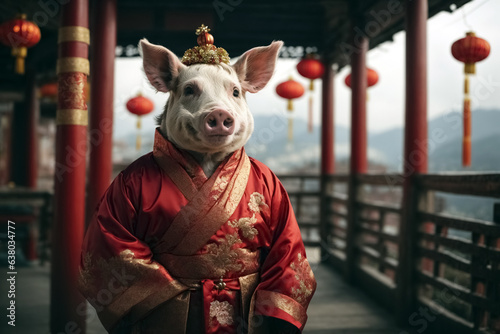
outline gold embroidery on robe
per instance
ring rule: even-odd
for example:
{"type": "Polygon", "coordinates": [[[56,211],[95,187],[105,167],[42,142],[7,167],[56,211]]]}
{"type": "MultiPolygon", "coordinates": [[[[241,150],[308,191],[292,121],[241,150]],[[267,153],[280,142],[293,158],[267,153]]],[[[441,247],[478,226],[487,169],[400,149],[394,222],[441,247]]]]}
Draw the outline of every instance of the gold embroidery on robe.
{"type": "Polygon", "coordinates": [[[214,200],[217,200],[226,188],[230,180],[230,176],[228,175],[221,175],[215,183],[211,191],[212,196],[214,200]]]}
{"type": "Polygon", "coordinates": [[[265,199],[263,195],[257,192],[255,192],[251,194],[250,200],[248,204],[248,206],[252,212],[256,213],[261,211],[263,207],[268,208],[268,205],[265,203],[264,199],[265,199]]]}
{"type": "Polygon", "coordinates": [[[251,240],[258,234],[258,230],[253,227],[256,222],[257,224],[257,220],[254,213],[253,217],[248,217],[242,218],[238,220],[228,222],[229,226],[240,230],[244,238],[251,240]]]}
{"type": "Polygon", "coordinates": [[[258,230],[253,227],[257,222],[256,213],[260,212],[264,208],[268,208],[268,205],[265,203],[263,195],[256,192],[251,194],[248,206],[253,213],[252,217],[247,217],[241,218],[237,220],[228,222],[229,226],[240,230],[243,237],[249,240],[251,240],[258,234],[258,230]]]}
{"type": "Polygon", "coordinates": [[[224,276],[228,272],[232,271],[239,272],[243,269],[241,264],[236,261],[239,259],[238,252],[231,248],[238,243],[242,243],[241,238],[240,240],[236,232],[233,234],[226,234],[225,238],[219,240],[220,244],[209,244],[207,247],[208,253],[213,254],[214,256],[214,274],[217,276],[224,276]]]}
{"type": "Polygon", "coordinates": [[[232,247],[236,244],[243,242],[238,235],[239,231],[244,238],[251,240],[258,234],[258,230],[254,226],[257,222],[256,213],[260,212],[263,208],[268,208],[267,204],[264,201],[264,196],[256,192],[255,192],[250,196],[250,200],[248,206],[253,213],[252,217],[246,217],[236,220],[226,222],[229,226],[234,228],[238,231],[232,234],[226,234],[224,238],[219,239],[219,244],[211,244],[207,245],[207,249],[208,253],[214,255],[214,275],[223,276],[228,272],[232,271],[236,272],[240,272],[243,268],[242,264],[237,262],[240,258],[238,252],[232,247]]]}
{"type": "MultiPolygon", "coordinates": [[[[185,220],[188,215],[178,214],[172,224],[166,237],[163,238],[163,244],[167,245],[176,244],[175,248],[170,252],[177,255],[191,255],[204,246],[213,234],[225,224],[237,208],[246,189],[251,166],[249,158],[244,153],[244,151],[238,151],[233,158],[238,160],[238,164],[233,164],[226,170],[220,172],[212,187],[209,189],[203,185],[202,190],[184,207],[194,209],[189,216],[191,223],[187,225],[185,220]],[[200,212],[198,203],[204,206],[209,204],[204,199],[209,198],[216,203],[205,212],[200,212]],[[170,234],[170,239],[175,238],[172,236],[184,235],[181,239],[168,240],[170,234]],[[203,223],[203,228],[196,227],[198,223],[203,223]],[[221,189],[225,189],[222,193],[213,189],[221,189]],[[231,169],[236,169],[233,175],[230,173],[231,169]],[[197,198],[201,200],[198,202],[194,202],[197,198]]],[[[156,253],[164,251],[160,245],[152,250],[156,253]]]]}
{"type": "Polygon", "coordinates": [[[229,325],[229,326],[233,324],[234,320],[233,321],[234,315],[234,309],[232,305],[227,301],[220,302],[216,300],[213,300],[210,305],[209,315],[211,319],[214,318],[216,319],[218,323],[224,326],[229,325]]]}
{"type": "Polygon", "coordinates": [[[292,298],[283,294],[271,291],[261,290],[257,292],[257,297],[256,308],[265,307],[276,308],[281,310],[287,313],[297,320],[301,323],[305,323],[307,316],[305,308],[299,303],[292,298]]]}
{"type": "Polygon", "coordinates": [[[79,284],[83,286],[90,286],[94,281],[94,279],[90,269],[91,269],[92,262],[91,255],[90,253],[85,253],[83,257],[83,266],[80,272],[79,280],[79,284]]]}
{"type": "Polygon", "coordinates": [[[312,271],[310,268],[308,260],[299,253],[297,261],[290,264],[291,269],[295,270],[295,278],[299,284],[299,288],[292,288],[292,298],[302,304],[307,301],[308,298],[312,293],[314,286],[314,276],[312,271]]]}
{"type": "Polygon", "coordinates": [[[120,284],[122,289],[127,287],[142,277],[161,268],[159,265],[148,260],[136,258],[134,252],[128,249],[124,250],[118,256],[112,257],[107,260],[101,257],[97,259],[93,258],[91,253],[86,253],[83,258],[83,264],[84,266],[80,272],[79,281],[79,285],[84,289],[88,289],[91,287],[99,289],[95,284],[91,284],[96,279],[95,270],[99,273],[98,277],[103,284],[108,284],[111,282],[116,282],[116,284],[120,284]],[[128,282],[120,282],[120,280],[116,279],[116,276],[122,274],[124,271],[131,280],[128,282]]]}

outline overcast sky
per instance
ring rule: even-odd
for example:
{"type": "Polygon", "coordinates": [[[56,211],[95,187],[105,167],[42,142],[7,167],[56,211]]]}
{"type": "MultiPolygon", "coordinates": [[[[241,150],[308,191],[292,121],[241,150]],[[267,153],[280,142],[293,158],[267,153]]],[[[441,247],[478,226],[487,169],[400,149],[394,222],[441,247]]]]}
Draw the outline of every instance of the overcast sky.
{"type": "MultiPolygon", "coordinates": [[[[500,11],[500,0],[475,0],[450,14],[445,12],[439,14],[428,20],[428,118],[433,118],[461,108],[463,95],[463,65],[452,57],[450,49],[454,41],[465,36],[466,31],[474,30],[477,36],[488,40],[491,46],[490,57],[476,65],[476,74],[471,80],[472,108],[500,108],[500,65],[499,61],[500,39],[500,21],[497,16],[500,11]]],[[[368,114],[368,130],[375,132],[403,126],[404,120],[405,32],[400,32],[394,36],[394,42],[387,42],[368,52],[367,65],[379,72],[379,83],[369,89],[368,114]]],[[[144,128],[153,127],[153,116],[161,112],[168,95],[154,92],[146,81],[139,58],[118,58],[116,62],[115,77],[115,135],[119,137],[135,128],[135,118],[127,112],[125,107],[126,101],[140,91],[155,101],[155,111],[144,118],[144,128]]],[[[276,95],[275,88],[278,83],[287,80],[290,75],[308,87],[308,81],[300,76],[294,68],[298,60],[280,60],[273,78],[266,88],[257,94],[248,94],[247,99],[251,110],[255,115],[262,114],[284,113],[287,103],[276,95]]],[[[338,72],[335,81],[335,123],[349,127],[350,121],[350,89],[345,86],[344,81],[345,77],[351,70],[347,67],[338,72]]],[[[305,96],[295,102],[295,115],[305,119],[307,115],[307,97],[305,96]]],[[[317,79],[315,102],[315,123],[319,125],[320,115],[320,83],[317,79]]]]}

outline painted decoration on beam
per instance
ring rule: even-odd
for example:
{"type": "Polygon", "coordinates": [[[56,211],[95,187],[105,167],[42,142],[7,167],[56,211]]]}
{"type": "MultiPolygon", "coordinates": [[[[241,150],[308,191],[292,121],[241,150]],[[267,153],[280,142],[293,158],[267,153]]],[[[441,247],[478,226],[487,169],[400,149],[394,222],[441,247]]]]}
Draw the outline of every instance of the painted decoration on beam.
{"type": "MultiPolygon", "coordinates": [[[[277,85],[276,92],[279,96],[288,100],[287,109],[289,112],[293,112],[293,99],[299,98],[304,94],[305,90],[303,85],[296,81],[295,82],[291,76],[288,80],[277,85]]],[[[288,138],[290,142],[293,138],[293,119],[290,114],[288,121],[288,138]]]]}
{"type": "Polygon", "coordinates": [[[25,74],[25,63],[24,61],[27,56],[27,49],[37,44],[41,38],[41,33],[39,27],[33,22],[27,20],[26,14],[20,14],[14,19],[3,23],[0,27],[0,41],[5,45],[12,48],[12,54],[16,59],[15,68],[15,72],[19,74],[25,74]]]}
{"type": "MultiPolygon", "coordinates": [[[[38,97],[43,100],[47,102],[55,103],[57,102],[58,90],[58,84],[55,80],[54,82],[49,82],[44,84],[39,88],[38,97]]],[[[83,95],[86,102],[89,103],[90,99],[90,82],[86,81],[84,85],[84,88],[83,95]]]]}
{"type": "Polygon", "coordinates": [[[322,77],[324,73],[325,68],[322,62],[318,59],[317,55],[313,54],[307,54],[305,58],[300,61],[297,65],[297,70],[299,74],[306,78],[310,79],[310,84],[309,88],[310,94],[309,100],[308,119],[308,131],[313,133],[313,98],[314,84],[314,80],[322,77]]]}
{"type": "Polygon", "coordinates": [[[464,82],[463,122],[463,132],[462,155],[462,164],[465,168],[471,166],[471,108],[469,82],[469,74],[475,74],[475,63],[487,58],[490,52],[490,44],[485,40],[476,36],[474,32],[467,32],[466,37],[458,40],[452,44],[451,51],[454,58],[464,63],[464,71],[465,75],[464,82]]]}
{"type": "Polygon", "coordinates": [[[140,150],[141,146],[141,137],[140,133],[141,125],[141,116],[145,115],[149,113],[154,110],[154,103],[149,99],[143,96],[140,92],[136,97],[132,98],[127,102],[126,106],[129,111],[134,114],[138,116],[137,121],[137,126],[138,132],[136,142],[136,150],[140,150]]]}

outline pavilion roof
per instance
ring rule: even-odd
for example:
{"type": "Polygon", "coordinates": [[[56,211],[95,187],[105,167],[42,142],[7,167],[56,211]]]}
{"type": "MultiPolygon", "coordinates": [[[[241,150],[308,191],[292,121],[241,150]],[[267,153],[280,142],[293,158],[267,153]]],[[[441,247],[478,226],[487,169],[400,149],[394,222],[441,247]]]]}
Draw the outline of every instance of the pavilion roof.
{"type": "MultiPolygon", "coordinates": [[[[404,1],[392,0],[275,0],[209,0],[170,0],[166,1],[144,0],[118,0],[118,33],[117,40],[119,56],[132,56],[137,55],[136,45],[140,38],[146,37],[153,43],[162,44],[181,56],[185,50],[196,44],[195,29],[202,23],[211,27],[215,40],[215,44],[225,48],[232,57],[238,56],[251,47],[268,44],[273,40],[283,40],[286,46],[282,51],[281,57],[302,57],[306,51],[315,51],[342,67],[349,63],[345,47],[350,43],[352,33],[366,33],[370,39],[370,49],[392,38],[394,34],[404,29],[404,12],[401,7],[404,1]],[[357,27],[352,26],[353,17],[359,23],[357,27]]],[[[28,67],[36,68],[38,73],[54,76],[57,53],[57,32],[60,9],[54,5],[57,1],[5,0],[0,5],[0,22],[4,22],[22,11],[41,26],[42,36],[41,43],[28,51],[28,67]],[[41,3],[52,4],[44,7],[41,3]]],[[[22,78],[13,74],[13,60],[7,47],[0,47],[0,91],[22,84],[22,78]]],[[[429,0],[429,18],[443,10],[450,11],[450,5],[455,4],[457,8],[472,0],[429,0]]]]}

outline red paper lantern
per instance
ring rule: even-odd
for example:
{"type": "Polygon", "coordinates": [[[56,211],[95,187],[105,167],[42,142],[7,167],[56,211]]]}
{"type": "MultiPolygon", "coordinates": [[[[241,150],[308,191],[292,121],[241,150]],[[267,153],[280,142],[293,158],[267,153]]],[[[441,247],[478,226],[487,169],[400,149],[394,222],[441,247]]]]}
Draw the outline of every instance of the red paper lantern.
{"type": "Polygon", "coordinates": [[[58,86],[57,82],[51,82],[43,85],[39,88],[39,93],[41,98],[47,98],[51,100],[55,100],[57,98],[58,90],[58,86]]]}
{"type": "Polygon", "coordinates": [[[464,71],[465,75],[464,84],[464,97],[463,128],[462,161],[463,166],[471,166],[471,108],[469,92],[469,74],[475,74],[475,63],[484,59],[487,58],[490,52],[490,44],[484,39],[476,37],[474,32],[467,32],[466,37],[458,40],[452,44],[451,51],[454,58],[464,63],[464,71]]]}
{"type": "MultiPolygon", "coordinates": [[[[276,88],[276,92],[279,96],[288,100],[287,110],[293,111],[293,99],[301,97],[305,91],[304,87],[298,82],[294,81],[291,76],[289,80],[279,84],[276,88]]],[[[293,122],[292,118],[288,118],[288,136],[289,140],[293,140],[293,122]]]]}
{"type": "Polygon", "coordinates": [[[126,106],[129,111],[134,114],[140,116],[150,113],[154,109],[154,105],[152,101],[145,97],[140,94],[139,93],[136,97],[132,98],[127,102],[126,106]]]}
{"type": "Polygon", "coordinates": [[[303,76],[311,80],[309,90],[314,90],[313,80],[321,78],[324,73],[325,68],[322,62],[317,59],[312,55],[308,55],[306,58],[301,60],[297,65],[297,71],[303,76]]]}
{"type": "MultiPolygon", "coordinates": [[[[367,69],[367,87],[369,87],[373,86],[378,82],[379,78],[378,74],[375,70],[368,68],[367,69]]],[[[346,76],[345,80],[345,84],[349,87],[351,87],[351,74],[350,74],[346,76]]]]}
{"type": "Polygon", "coordinates": [[[279,84],[276,88],[276,92],[279,96],[288,100],[287,110],[293,111],[293,99],[301,97],[305,91],[304,87],[299,82],[295,81],[291,78],[289,80],[279,84]]]}
{"type": "MultiPolygon", "coordinates": [[[[138,116],[137,122],[137,126],[138,132],[141,127],[141,116],[149,113],[154,110],[154,106],[153,102],[149,99],[145,97],[144,98],[140,92],[136,97],[132,98],[127,102],[126,106],[129,111],[134,114],[138,116]]],[[[141,146],[141,141],[140,132],[138,133],[136,143],[136,149],[139,150],[141,146]]]]}
{"type": "Polygon", "coordinates": [[[26,20],[26,14],[20,14],[19,16],[12,20],[3,23],[0,27],[0,41],[7,46],[12,48],[12,54],[16,59],[15,71],[19,74],[24,74],[25,70],[24,59],[27,55],[27,48],[34,46],[40,41],[41,35],[39,27],[33,22],[26,20]]]}
{"type": "Polygon", "coordinates": [[[465,63],[464,69],[464,73],[469,74],[475,74],[475,63],[487,58],[490,52],[490,44],[485,40],[481,38],[475,36],[475,32],[467,32],[465,38],[460,39],[453,43],[451,50],[453,57],[462,62],[465,63]]]}
{"type": "MultiPolygon", "coordinates": [[[[325,68],[322,62],[315,58],[314,54],[309,54],[297,64],[297,71],[303,76],[310,79],[310,83],[309,90],[312,92],[314,89],[314,80],[322,77],[324,73],[325,68]]],[[[309,98],[308,119],[308,131],[313,133],[313,97],[311,93],[309,98]]]]}

